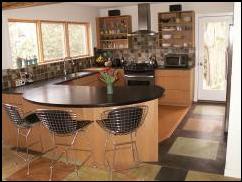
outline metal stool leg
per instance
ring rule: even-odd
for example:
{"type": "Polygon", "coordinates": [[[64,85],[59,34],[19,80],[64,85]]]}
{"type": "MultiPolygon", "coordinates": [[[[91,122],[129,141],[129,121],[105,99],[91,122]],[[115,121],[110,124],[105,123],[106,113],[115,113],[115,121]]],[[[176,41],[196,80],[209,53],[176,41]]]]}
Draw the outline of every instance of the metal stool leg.
{"type": "Polygon", "coordinates": [[[30,128],[27,133],[25,137],[26,149],[27,157],[26,161],[27,159],[27,175],[29,175],[30,162],[29,155],[29,150],[28,141],[28,137],[31,131],[31,128],[30,128]]]}
{"type": "MultiPolygon", "coordinates": [[[[138,149],[136,143],[136,139],[134,143],[134,144],[136,152],[137,160],[136,161],[139,165],[141,162],[139,155],[138,149]]],[[[135,138],[136,136],[136,131],[135,133],[135,138]]]]}
{"type": "Polygon", "coordinates": [[[106,159],[107,143],[108,143],[108,133],[106,133],[106,137],[104,147],[104,166],[106,165],[106,161],[108,166],[109,166],[109,164],[107,160],[106,159]]]}
{"type": "Polygon", "coordinates": [[[133,162],[136,162],[135,154],[134,151],[135,153],[133,143],[132,132],[130,135],[131,143],[132,141],[131,146],[131,147],[133,158],[133,162]]]}
{"type": "MultiPolygon", "coordinates": [[[[19,143],[20,130],[21,129],[17,128],[17,142],[16,153],[18,157],[19,155],[18,156],[19,143]]],[[[19,163],[15,162],[15,166],[16,165],[19,163]]]]}
{"type": "Polygon", "coordinates": [[[42,138],[40,132],[39,134],[39,139],[41,150],[42,154],[44,152],[44,148],[42,138]]]}

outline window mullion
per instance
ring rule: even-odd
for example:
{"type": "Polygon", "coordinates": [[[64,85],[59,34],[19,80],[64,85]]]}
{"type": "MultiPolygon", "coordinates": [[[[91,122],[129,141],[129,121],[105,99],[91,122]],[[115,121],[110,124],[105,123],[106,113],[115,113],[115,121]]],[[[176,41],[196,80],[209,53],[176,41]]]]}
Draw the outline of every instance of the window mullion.
{"type": "Polygon", "coordinates": [[[37,39],[38,43],[38,47],[39,55],[40,62],[44,62],[44,56],[43,45],[42,32],[41,25],[41,21],[37,21],[37,37],[38,41],[37,39]]]}
{"type": "Polygon", "coordinates": [[[90,41],[89,36],[90,38],[89,31],[89,24],[85,24],[86,30],[86,37],[87,51],[87,55],[90,55],[90,41]]]}
{"type": "Polygon", "coordinates": [[[66,57],[70,57],[70,50],[69,37],[68,24],[66,21],[64,24],[64,28],[65,34],[64,32],[65,39],[64,37],[65,43],[65,55],[66,57]]]}

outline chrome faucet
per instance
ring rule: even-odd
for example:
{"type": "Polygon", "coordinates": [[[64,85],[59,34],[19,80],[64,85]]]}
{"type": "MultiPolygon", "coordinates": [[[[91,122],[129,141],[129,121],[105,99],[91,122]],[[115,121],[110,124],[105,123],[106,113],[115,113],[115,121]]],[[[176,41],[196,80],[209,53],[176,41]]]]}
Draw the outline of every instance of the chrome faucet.
{"type": "Polygon", "coordinates": [[[67,75],[66,64],[67,59],[69,59],[69,57],[65,57],[63,60],[64,66],[64,75],[66,76],[67,75]]]}

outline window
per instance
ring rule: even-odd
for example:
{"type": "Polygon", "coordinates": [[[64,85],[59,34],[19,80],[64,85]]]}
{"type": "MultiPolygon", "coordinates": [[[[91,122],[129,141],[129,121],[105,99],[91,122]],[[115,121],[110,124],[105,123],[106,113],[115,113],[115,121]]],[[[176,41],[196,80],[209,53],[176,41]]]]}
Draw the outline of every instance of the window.
{"type": "Polygon", "coordinates": [[[14,68],[20,68],[32,64],[39,62],[44,62],[57,60],[62,59],[65,57],[76,57],[89,56],[90,54],[88,31],[88,23],[56,21],[29,20],[15,20],[9,19],[10,46],[11,45],[13,63],[14,68]]]}
{"type": "Polygon", "coordinates": [[[70,55],[71,57],[75,56],[84,55],[88,55],[88,52],[87,27],[86,25],[78,24],[68,24],[69,37],[70,55]]]}
{"type": "Polygon", "coordinates": [[[62,23],[41,23],[42,40],[43,44],[43,51],[44,59],[45,61],[63,58],[65,57],[65,51],[64,32],[64,24],[62,23]]]}
{"type": "Polygon", "coordinates": [[[36,30],[36,23],[32,22],[9,22],[10,45],[11,46],[13,66],[16,68],[17,67],[23,67],[27,65],[32,64],[32,61],[38,61],[38,48],[36,30]]]}

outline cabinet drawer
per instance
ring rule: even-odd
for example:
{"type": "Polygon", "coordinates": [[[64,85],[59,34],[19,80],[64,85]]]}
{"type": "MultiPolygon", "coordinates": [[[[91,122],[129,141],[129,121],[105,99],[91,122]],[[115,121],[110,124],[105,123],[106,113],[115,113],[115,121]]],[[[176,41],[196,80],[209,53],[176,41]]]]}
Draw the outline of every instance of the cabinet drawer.
{"type": "Polygon", "coordinates": [[[182,78],[189,77],[191,74],[192,70],[155,70],[155,76],[157,77],[161,76],[174,77],[174,76],[177,77],[184,77],[182,78]]]}
{"type": "Polygon", "coordinates": [[[164,76],[162,77],[156,77],[155,79],[155,83],[156,85],[164,87],[166,89],[181,90],[185,91],[189,91],[191,86],[191,82],[190,77],[177,77],[173,76],[173,77],[164,76]]]}
{"type": "Polygon", "coordinates": [[[71,85],[84,86],[88,86],[88,85],[98,79],[96,77],[95,75],[90,75],[92,76],[88,76],[80,78],[65,82],[63,84],[67,85],[71,85]]]}
{"type": "Polygon", "coordinates": [[[191,95],[191,93],[187,91],[175,90],[166,90],[164,94],[159,100],[159,104],[162,105],[190,105],[192,101],[191,98],[192,100],[191,95]]]}
{"type": "Polygon", "coordinates": [[[3,103],[11,104],[16,105],[22,105],[23,103],[22,94],[2,94],[3,103]]]}

